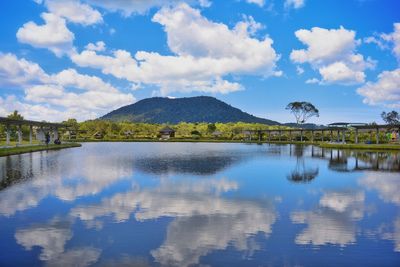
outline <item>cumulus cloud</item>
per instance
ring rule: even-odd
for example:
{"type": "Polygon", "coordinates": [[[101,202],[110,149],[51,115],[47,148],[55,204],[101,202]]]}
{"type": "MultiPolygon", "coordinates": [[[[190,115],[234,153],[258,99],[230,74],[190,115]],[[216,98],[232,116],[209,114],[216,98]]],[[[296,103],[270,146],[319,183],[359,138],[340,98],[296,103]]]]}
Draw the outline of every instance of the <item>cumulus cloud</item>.
{"type": "Polygon", "coordinates": [[[103,41],[99,41],[94,44],[93,43],[89,43],[89,44],[85,46],[86,50],[97,51],[104,51],[106,50],[106,46],[104,42],[103,41]]]}
{"type": "Polygon", "coordinates": [[[29,114],[29,119],[50,120],[62,120],[71,117],[79,119],[84,119],[95,118],[104,113],[127,104],[132,104],[135,100],[133,95],[129,93],[124,93],[115,87],[96,76],[86,75],[78,73],[75,69],[67,69],[55,74],[49,75],[37,64],[24,59],[20,59],[12,54],[0,54],[0,77],[2,77],[1,85],[10,85],[24,89],[25,94],[23,100],[19,100],[14,96],[0,97],[0,101],[2,105],[0,109],[0,114],[5,115],[16,109],[25,114],[29,114]]]}
{"type": "Polygon", "coordinates": [[[67,28],[65,19],[51,13],[42,13],[41,16],[45,23],[41,25],[39,25],[32,21],[26,23],[18,30],[16,35],[19,42],[27,44],[37,48],[44,48],[48,49],[53,52],[56,56],[61,57],[62,55],[71,53],[73,50],[73,46],[74,34],[67,28]]]}
{"type": "Polygon", "coordinates": [[[0,53],[0,86],[23,86],[40,83],[47,81],[49,77],[39,65],[35,63],[29,61],[23,58],[19,59],[13,54],[9,53],[5,54],[0,53]]]}
{"type": "Polygon", "coordinates": [[[366,59],[360,54],[356,53],[356,47],[360,44],[360,40],[355,39],[355,32],[341,27],[338,29],[327,29],[315,27],[310,30],[301,29],[295,32],[296,37],[307,46],[307,49],[292,50],[290,57],[293,62],[299,64],[309,63],[314,69],[318,70],[322,78],[320,83],[324,84],[335,83],[348,85],[351,84],[363,83],[365,80],[365,75],[364,70],[375,68],[375,62],[370,59],[366,59]]]}
{"type": "Polygon", "coordinates": [[[357,89],[357,93],[364,97],[363,102],[370,105],[383,105],[387,107],[394,108],[400,108],[400,69],[396,69],[392,71],[384,71],[379,74],[376,82],[368,82],[361,87],[357,89]]]}
{"type": "Polygon", "coordinates": [[[285,0],[284,7],[287,8],[291,8],[298,9],[304,7],[305,3],[305,0],[285,0]]]}
{"type": "Polygon", "coordinates": [[[384,33],[376,34],[375,36],[371,36],[364,39],[365,44],[366,43],[373,43],[383,50],[391,48],[394,55],[397,59],[400,64],[400,23],[394,23],[393,26],[394,29],[392,33],[384,33]]]}
{"type": "Polygon", "coordinates": [[[45,3],[49,12],[55,15],[66,19],[70,22],[81,24],[86,26],[103,22],[102,16],[99,11],[95,10],[90,6],[86,4],[80,3],[79,0],[46,0],[45,3]]]}
{"type": "Polygon", "coordinates": [[[166,95],[174,91],[187,92],[194,91],[227,93],[242,89],[240,84],[226,80],[224,76],[246,74],[266,77],[280,73],[275,70],[276,62],[279,58],[272,46],[272,38],[266,37],[260,40],[250,36],[262,26],[249,17],[240,22],[232,29],[228,28],[225,24],[213,22],[202,16],[199,10],[194,9],[185,4],[181,4],[175,7],[164,8],[155,14],[152,20],[162,25],[167,33],[168,46],[174,55],[165,56],[155,52],[138,51],[133,57],[128,51],[122,50],[113,51],[111,55],[100,54],[92,50],[85,50],[80,53],[71,56],[72,61],[80,66],[101,69],[103,73],[107,74],[136,83],[156,85],[160,88],[161,94],[166,95]]]}
{"type": "Polygon", "coordinates": [[[190,4],[198,5],[202,7],[208,7],[211,5],[211,1],[207,0],[188,0],[184,1],[180,0],[149,0],[145,1],[141,0],[84,0],[92,5],[100,7],[112,12],[121,12],[125,16],[129,16],[133,14],[144,14],[153,8],[160,8],[164,6],[170,6],[178,4],[182,2],[186,2],[190,4]]]}

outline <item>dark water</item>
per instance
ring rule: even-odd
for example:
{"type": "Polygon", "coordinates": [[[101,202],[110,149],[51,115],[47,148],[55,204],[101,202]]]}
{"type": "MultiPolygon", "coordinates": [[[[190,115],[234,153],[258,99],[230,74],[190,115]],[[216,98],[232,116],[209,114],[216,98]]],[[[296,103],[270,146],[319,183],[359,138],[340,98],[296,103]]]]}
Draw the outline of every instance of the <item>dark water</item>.
{"type": "Polygon", "coordinates": [[[172,143],[94,143],[78,148],[13,156],[0,158],[0,266],[196,266],[400,266],[400,155],[393,153],[358,153],[350,151],[324,150],[312,146],[172,143]]]}

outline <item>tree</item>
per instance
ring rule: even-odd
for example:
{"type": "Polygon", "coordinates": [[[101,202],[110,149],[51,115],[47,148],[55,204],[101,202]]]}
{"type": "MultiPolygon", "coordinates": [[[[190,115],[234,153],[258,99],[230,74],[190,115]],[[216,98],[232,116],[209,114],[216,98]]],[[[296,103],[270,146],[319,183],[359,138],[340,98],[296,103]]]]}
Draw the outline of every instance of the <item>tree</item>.
{"type": "Polygon", "coordinates": [[[381,115],[382,119],[388,124],[395,125],[400,124],[400,116],[397,112],[393,110],[394,111],[388,112],[382,112],[381,115]]]}
{"type": "Polygon", "coordinates": [[[66,121],[61,122],[73,130],[77,130],[79,127],[79,125],[76,119],[71,118],[66,121]]]}
{"type": "Polygon", "coordinates": [[[289,110],[294,114],[297,124],[302,124],[306,122],[309,118],[314,116],[319,117],[319,110],[312,104],[308,102],[291,102],[286,106],[286,110],[289,110]]]}
{"type": "Polygon", "coordinates": [[[211,123],[207,125],[207,131],[210,133],[214,133],[212,132],[216,131],[217,128],[215,124],[213,123],[211,123]]]}
{"type": "Polygon", "coordinates": [[[7,116],[7,118],[15,120],[23,120],[24,118],[21,114],[20,115],[16,109],[14,112],[7,116]]]}

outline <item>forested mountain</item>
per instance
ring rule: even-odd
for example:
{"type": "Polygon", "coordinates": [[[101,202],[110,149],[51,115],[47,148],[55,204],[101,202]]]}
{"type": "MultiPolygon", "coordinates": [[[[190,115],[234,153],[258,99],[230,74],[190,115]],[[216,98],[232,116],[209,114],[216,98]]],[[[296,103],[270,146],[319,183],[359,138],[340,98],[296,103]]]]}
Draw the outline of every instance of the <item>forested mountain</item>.
{"type": "Polygon", "coordinates": [[[180,122],[201,122],[214,123],[219,122],[223,123],[232,122],[236,122],[259,123],[271,125],[278,125],[278,122],[254,116],[231,106],[213,97],[205,96],[197,96],[199,97],[178,98],[174,99],[170,98],[155,97],[141,100],[136,103],[122,107],[107,114],[100,118],[104,120],[137,122],[154,123],[165,123],[176,124],[180,122]]]}

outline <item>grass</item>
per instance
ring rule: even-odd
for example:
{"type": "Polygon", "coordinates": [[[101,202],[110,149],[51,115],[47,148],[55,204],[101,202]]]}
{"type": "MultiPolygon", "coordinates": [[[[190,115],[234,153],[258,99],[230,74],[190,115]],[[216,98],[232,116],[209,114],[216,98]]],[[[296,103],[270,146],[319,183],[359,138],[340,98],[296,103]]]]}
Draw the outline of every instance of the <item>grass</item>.
{"type": "Polygon", "coordinates": [[[57,150],[66,148],[79,147],[82,145],[78,143],[63,143],[65,144],[55,145],[50,145],[46,146],[46,145],[25,146],[16,147],[4,148],[0,148],[0,157],[19,154],[34,152],[38,151],[57,150]]]}

